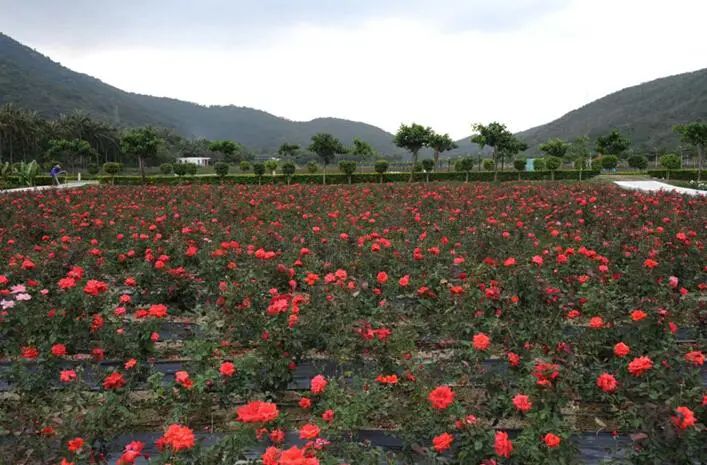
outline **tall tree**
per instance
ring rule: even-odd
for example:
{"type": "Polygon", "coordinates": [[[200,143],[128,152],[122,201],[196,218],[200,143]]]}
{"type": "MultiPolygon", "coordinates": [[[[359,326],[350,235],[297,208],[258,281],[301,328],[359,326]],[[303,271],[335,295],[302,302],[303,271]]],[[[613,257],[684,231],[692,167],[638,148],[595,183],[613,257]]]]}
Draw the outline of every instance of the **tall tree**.
{"type": "Polygon", "coordinates": [[[98,166],[98,153],[87,141],[79,139],[68,140],[64,139],[60,139],[50,141],[50,145],[45,157],[45,161],[50,162],[58,161],[64,164],[68,164],[74,167],[80,166],[83,167],[85,161],[98,166]]]}
{"type": "Polygon", "coordinates": [[[236,150],[236,144],[232,141],[228,140],[212,141],[208,147],[210,151],[222,154],[224,160],[230,162],[232,157],[236,150]]]}
{"type": "Polygon", "coordinates": [[[315,153],[319,158],[323,165],[323,183],[326,184],[326,168],[335,158],[337,154],[344,153],[347,151],[346,150],[339,140],[330,134],[326,133],[319,133],[312,136],[308,150],[315,153]]]}
{"type": "Polygon", "coordinates": [[[430,137],[433,133],[432,129],[415,123],[408,126],[403,124],[400,127],[393,140],[396,146],[403,148],[411,152],[412,158],[412,163],[409,179],[410,183],[413,179],[414,172],[417,165],[418,155],[420,150],[428,145],[430,137]]]}
{"type": "Polygon", "coordinates": [[[597,138],[596,147],[597,152],[603,155],[612,155],[618,157],[622,157],[629,148],[631,144],[630,140],[619,132],[617,129],[614,129],[608,134],[597,138]]]}
{"type": "Polygon", "coordinates": [[[570,144],[561,139],[557,138],[551,138],[545,143],[539,146],[540,150],[544,152],[547,156],[551,156],[564,159],[569,149],[570,144]]]}
{"type": "Polygon", "coordinates": [[[433,158],[435,166],[439,166],[439,158],[441,153],[457,148],[456,144],[451,138],[448,134],[442,134],[432,133],[429,139],[428,145],[434,152],[433,158]]]}
{"type": "Polygon", "coordinates": [[[497,122],[493,122],[486,125],[476,123],[473,127],[475,133],[471,138],[471,142],[478,144],[482,149],[486,146],[492,147],[492,156],[494,164],[494,181],[497,181],[499,158],[501,158],[502,164],[507,156],[512,156],[527,148],[524,144],[517,140],[504,124],[497,122]]]}
{"type": "Polygon", "coordinates": [[[286,158],[292,158],[296,156],[300,148],[299,145],[295,144],[283,143],[279,148],[277,152],[281,157],[286,158]]]}
{"type": "Polygon", "coordinates": [[[150,127],[146,127],[128,130],[123,136],[121,142],[122,151],[128,155],[135,156],[137,159],[143,183],[145,182],[145,163],[156,158],[160,145],[162,141],[159,137],[154,129],[150,127]]]}
{"type": "Polygon", "coordinates": [[[349,152],[352,155],[359,157],[363,160],[372,160],[377,154],[376,152],[370,144],[356,137],[353,140],[353,146],[349,152]]]}
{"type": "Polygon", "coordinates": [[[701,182],[701,173],[703,166],[703,161],[705,145],[707,145],[707,124],[700,122],[694,122],[684,125],[679,125],[674,128],[675,131],[681,135],[681,142],[692,145],[696,148],[698,157],[698,170],[697,181],[701,182]]]}

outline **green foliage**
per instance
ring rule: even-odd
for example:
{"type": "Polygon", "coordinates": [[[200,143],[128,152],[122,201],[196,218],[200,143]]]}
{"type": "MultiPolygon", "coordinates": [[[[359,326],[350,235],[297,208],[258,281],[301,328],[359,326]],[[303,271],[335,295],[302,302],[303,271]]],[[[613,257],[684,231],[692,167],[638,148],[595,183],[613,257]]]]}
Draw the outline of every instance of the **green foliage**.
{"type": "Polygon", "coordinates": [[[381,174],[383,174],[388,171],[389,167],[389,162],[386,160],[380,159],[382,160],[377,160],[374,165],[374,169],[376,173],[381,174]]]}
{"type": "Polygon", "coordinates": [[[430,172],[434,170],[435,163],[434,160],[430,159],[423,159],[421,162],[422,166],[422,169],[426,172],[430,172]]]}
{"type": "Polygon", "coordinates": [[[469,172],[473,169],[474,161],[473,157],[468,156],[459,159],[455,161],[454,166],[455,171],[462,172],[469,172]]]}
{"type": "Polygon", "coordinates": [[[528,148],[527,144],[521,141],[517,138],[508,130],[503,123],[493,122],[487,125],[479,124],[475,124],[473,128],[475,132],[471,139],[472,142],[478,144],[482,149],[486,146],[492,147],[493,151],[492,153],[493,169],[497,169],[499,162],[503,166],[506,159],[512,159],[514,156],[528,148]]]}
{"type": "Polygon", "coordinates": [[[554,156],[550,156],[545,159],[546,167],[549,171],[554,171],[558,169],[562,166],[562,160],[560,157],[554,156]]]}
{"type": "Polygon", "coordinates": [[[196,164],[192,163],[185,163],[184,165],[186,168],[186,174],[190,175],[194,175],[196,174],[198,170],[198,166],[196,164]]]}
{"type": "Polygon", "coordinates": [[[229,163],[239,163],[243,160],[248,157],[246,149],[241,145],[230,140],[212,141],[208,146],[209,151],[223,154],[223,160],[229,163]]]}
{"type": "Polygon", "coordinates": [[[332,162],[337,154],[345,153],[346,150],[339,140],[330,134],[326,133],[319,133],[312,136],[310,145],[308,149],[317,155],[325,167],[332,162]]]}
{"type": "Polygon", "coordinates": [[[557,138],[552,138],[545,143],[539,146],[540,150],[544,152],[548,156],[559,158],[564,158],[569,150],[570,144],[561,139],[557,138]]]}
{"type": "Polygon", "coordinates": [[[123,166],[119,163],[113,162],[107,162],[103,164],[103,171],[107,174],[114,176],[121,172],[123,166]]]}
{"type": "Polygon", "coordinates": [[[262,177],[265,173],[266,169],[264,164],[260,162],[255,162],[252,166],[254,174],[258,177],[262,177]]]}
{"type": "Polygon", "coordinates": [[[440,134],[432,133],[429,137],[427,145],[429,147],[434,151],[434,164],[438,164],[440,154],[446,151],[452,150],[458,147],[457,145],[451,138],[448,134],[440,134]]]}
{"type": "Polygon", "coordinates": [[[600,158],[600,163],[602,168],[605,169],[615,169],[618,165],[618,157],[613,155],[605,155],[600,158]]]}
{"type": "Polygon", "coordinates": [[[659,160],[660,165],[669,171],[674,170],[680,169],[681,165],[681,159],[679,155],[671,153],[672,154],[666,154],[660,157],[659,160]]]}
{"type": "Polygon", "coordinates": [[[417,166],[417,161],[419,150],[428,145],[430,138],[434,134],[431,128],[414,123],[410,125],[401,125],[393,140],[396,146],[404,148],[410,152],[412,156],[411,170],[409,180],[412,181],[415,170],[417,166]]]}
{"type": "Polygon", "coordinates": [[[484,159],[482,162],[482,166],[484,170],[489,171],[493,171],[495,168],[495,164],[494,160],[490,159],[484,159]]]}
{"type": "Polygon", "coordinates": [[[667,178],[669,177],[674,180],[691,181],[695,181],[706,173],[698,173],[698,171],[694,169],[687,169],[669,170],[663,169],[657,170],[647,170],[647,174],[652,177],[657,178],[667,178]]]}
{"type": "Polygon", "coordinates": [[[351,176],[355,171],[357,167],[357,165],[355,161],[349,160],[343,160],[339,162],[339,169],[342,173],[346,174],[350,183],[351,176]]]}
{"type": "Polygon", "coordinates": [[[295,144],[283,143],[278,149],[277,153],[282,157],[289,158],[295,157],[300,149],[299,145],[295,144]]]}
{"type": "Polygon", "coordinates": [[[70,140],[64,139],[55,139],[49,141],[49,148],[46,153],[45,160],[51,160],[64,164],[71,163],[75,163],[79,160],[85,159],[94,164],[97,164],[98,154],[87,141],[80,139],[74,139],[70,140]]]}
{"type": "Polygon", "coordinates": [[[173,165],[170,163],[164,163],[160,165],[160,171],[163,175],[167,175],[172,174],[173,170],[173,165]]]}
{"type": "Polygon", "coordinates": [[[573,165],[575,169],[587,169],[587,162],[586,158],[582,157],[579,157],[574,160],[573,165]]]}
{"type": "MultiPolygon", "coordinates": [[[[429,173],[430,180],[441,181],[464,181],[467,177],[469,181],[489,182],[494,180],[494,172],[443,172],[429,173]]],[[[181,179],[170,176],[151,176],[146,179],[146,184],[161,185],[174,185],[186,183],[203,184],[215,184],[221,182],[219,176],[187,176],[181,179]]],[[[383,174],[373,173],[355,173],[351,175],[351,183],[365,183],[378,182],[382,179],[386,182],[406,182],[409,177],[409,173],[392,173],[388,172],[383,174]]],[[[531,172],[498,172],[498,181],[515,181],[519,179],[519,174],[521,180],[550,180],[552,174],[548,171],[535,171],[531,172]]],[[[307,173],[296,173],[290,177],[292,182],[306,184],[322,184],[322,175],[307,173]]],[[[254,184],[258,182],[258,176],[230,174],[223,178],[224,183],[254,184]]],[[[573,170],[557,170],[555,174],[555,180],[575,180],[579,178],[579,171],[573,170]]],[[[136,185],[141,184],[141,178],[137,176],[117,176],[115,184],[136,185]]],[[[328,174],[327,181],[332,184],[343,184],[348,183],[348,175],[342,174],[328,174]]],[[[583,178],[587,179],[599,174],[598,170],[588,170],[583,173],[583,178]]],[[[271,179],[273,183],[286,183],[286,176],[277,176],[271,179]]],[[[110,183],[110,177],[98,178],[103,183],[110,183]]],[[[417,173],[414,180],[422,180],[423,176],[417,173]]],[[[696,171],[692,170],[692,176],[696,175],[696,171]]],[[[51,182],[47,178],[47,183],[51,182]]]]}
{"type": "Polygon", "coordinates": [[[222,178],[226,176],[228,174],[229,170],[230,167],[228,163],[222,162],[216,162],[214,165],[214,170],[217,175],[222,178]]]}
{"type": "Polygon", "coordinates": [[[146,163],[156,158],[159,148],[162,143],[162,140],[154,129],[150,127],[129,129],[123,136],[121,140],[121,148],[125,154],[137,157],[138,163],[141,173],[142,178],[145,178],[144,168],[146,163]]]}
{"type": "Polygon", "coordinates": [[[282,173],[287,176],[290,176],[294,174],[296,170],[296,166],[293,162],[289,161],[286,161],[282,164],[281,169],[282,173]]]}
{"type": "Polygon", "coordinates": [[[244,160],[239,163],[239,167],[242,172],[246,172],[250,170],[251,168],[251,163],[245,160],[244,160]]]}
{"type": "Polygon", "coordinates": [[[416,123],[412,123],[410,126],[402,124],[394,137],[393,141],[396,146],[406,149],[412,153],[414,158],[413,163],[416,162],[416,156],[420,149],[427,146],[433,133],[430,127],[425,127],[416,123]]]}
{"type": "Polygon", "coordinates": [[[590,140],[588,136],[581,136],[574,139],[569,145],[566,155],[569,159],[576,160],[581,158],[586,159],[590,157],[590,151],[588,145],[590,140]]]}
{"type": "Polygon", "coordinates": [[[683,125],[679,125],[674,128],[675,131],[680,134],[682,142],[693,146],[696,148],[698,157],[698,176],[697,181],[701,181],[701,172],[703,167],[704,151],[707,144],[707,124],[699,121],[683,125]]]}
{"type": "Polygon", "coordinates": [[[646,157],[638,155],[633,155],[628,158],[628,163],[629,167],[637,169],[642,170],[646,169],[648,165],[648,161],[646,157]]]}
{"type": "Polygon", "coordinates": [[[620,157],[627,151],[631,144],[630,140],[624,136],[616,129],[614,129],[608,134],[597,138],[596,145],[596,150],[603,155],[611,155],[616,157],[620,157]]]}
{"type": "Polygon", "coordinates": [[[527,163],[527,159],[517,159],[513,161],[514,170],[515,169],[518,171],[525,171],[527,163]]]}
{"type": "Polygon", "coordinates": [[[367,143],[356,137],[353,140],[353,146],[349,154],[357,156],[364,160],[371,160],[376,156],[376,152],[371,145],[367,143]]]}
{"type": "Polygon", "coordinates": [[[188,169],[185,163],[177,163],[173,165],[173,169],[174,173],[178,176],[183,176],[187,174],[188,169]]]}
{"type": "Polygon", "coordinates": [[[307,163],[306,168],[309,173],[313,174],[318,172],[319,168],[318,164],[316,162],[312,161],[311,161],[307,163]]]}
{"type": "Polygon", "coordinates": [[[91,175],[95,175],[99,173],[100,169],[100,168],[97,164],[93,163],[91,163],[87,165],[87,172],[91,175]]]}
{"type": "Polygon", "coordinates": [[[546,163],[545,159],[541,158],[535,158],[533,164],[534,162],[534,170],[541,171],[545,170],[546,168],[546,163]]]}
{"type": "Polygon", "coordinates": [[[278,161],[273,159],[269,159],[264,162],[264,166],[267,171],[274,175],[277,169],[278,165],[278,161]]]}
{"type": "Polygon", "coordinates": [[[17,176],[21,184],[28,187],[31,187],[35,185],[35,179],[38,173],[39,167],[38,163],[34,160],[28,163],[21,162],[14,167],[14,172],[17,176]]]}

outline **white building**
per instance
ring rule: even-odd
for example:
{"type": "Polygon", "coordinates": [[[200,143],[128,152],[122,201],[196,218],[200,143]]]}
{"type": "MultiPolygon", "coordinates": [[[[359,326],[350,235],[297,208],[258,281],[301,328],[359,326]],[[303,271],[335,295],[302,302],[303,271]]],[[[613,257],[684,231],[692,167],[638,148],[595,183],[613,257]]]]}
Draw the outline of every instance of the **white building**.
{"type": "Polygon", "coordinates": [[[210,157],[181,157],[177,158],[176,162],[183,164],[190,163],[194,164],[198,166],[208,166],[211,159],[210,157]]]}

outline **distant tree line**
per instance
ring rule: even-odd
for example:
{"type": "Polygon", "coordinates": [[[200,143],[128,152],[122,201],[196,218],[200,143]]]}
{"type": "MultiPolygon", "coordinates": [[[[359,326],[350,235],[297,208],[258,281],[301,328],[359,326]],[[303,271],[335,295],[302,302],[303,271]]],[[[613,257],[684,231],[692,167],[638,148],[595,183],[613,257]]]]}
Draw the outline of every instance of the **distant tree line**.
{"type": "MultiPolygon", "coordinates": [[[[110,172],[123,166],[137,166],[144,177],[146,166],[161,166],[161,172],[180,174],[183,168],[174,169],[167,166],[180,157],[209,157],[219,164],[218,173],[228,172],[228,165],[239,165],[242,171],[249,170],[252,162],[253,172],[275,172],[278,166],[287,174],[297,166],[306,166],[309,172],[316,172],[321,165],[325,179],[329,164],[338,163],[341,171],[350,175],[360,163],[370,165],[377,171],[392,163],[402,161],[400,156],[387,156],[379,153],[366,141],[354,137],[351,146],[346,146],[330,133],[315,134],[306,148],[285,141],[274,154],[257,159],[255,154],[236,141],[227,140],[187,139],[170,129],[145,127],[141,128],[118,128],[79,111],[50,121],[33,112],[8,104],[0,107],[0,163],[15,164],[35,160],[44,167],[58,162],[71,171],[85,170],[95,174],[108,162],[110,172]]],[[[586,135],[570,142],[554,137],[538,147],[543,159],[536,159],[535,169],[557,170],[565,164],[572,164],[576,169],[595,168],[613,169],[623,160],[632,168],[641,170],[649,166],[645,151],[634,151],[627,136],[615,129],[609,133],[597,137],[593,145],[586,135]]],[[[469,171],[473,165],[495,173],[494,178],[509,165],[520,171],[526,168],[525,158],[539,158],[528,153],[528,145],[517,137],[502,123],[492,122],[488,124],[474,124],[471,141],[480,147],[476,162],[470,154],[449,161],[459,171],[469,171]]],[[[410,153],[410,180],[415,172],[429,173],[439,168],[441,155],[458,147],[448,134],[437,133],[429,127],[414,123],[401,125],[392,142],[410,153]],[[422,149],[431,149],[432,159],[417,160],[422,149]]],[[[681,139],[683,155],[686,150],[697,155],[698,168],[702,169],[707,133],[707,125],[701,121],[674,127],[681,139]]],[[[676,154],[665,159],[674,167],[676,157],[681,163],[683,157],[676,154]]],[[[653,152],[655,164],[669,152],[653,152]]]]}

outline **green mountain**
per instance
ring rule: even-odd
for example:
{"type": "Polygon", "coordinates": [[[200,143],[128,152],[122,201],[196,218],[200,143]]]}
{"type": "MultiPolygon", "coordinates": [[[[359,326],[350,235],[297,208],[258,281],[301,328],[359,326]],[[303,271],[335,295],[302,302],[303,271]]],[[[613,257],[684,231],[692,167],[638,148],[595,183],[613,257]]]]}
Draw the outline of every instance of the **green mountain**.
{"type": "Polygon", "coordinates": [[[185,137],[216,139],[232,139],[256,151],[274,151],[284,142],[309,145],[311,136],[319,132],[330,132],[348,146],[355,136],[368,142],[381,153],[389,154],[402,152],[392,144],[392,134],[369,124],[334,118],[319,118],[305,122],[293,121],[251,108],[232,106],[205,106],[169,98],[161,98],[126,92],[104,83],[96,78],[70,70],[35,51],[0,33],[0,104],[11,103],[36,111],[43,117],[54,118],[80,109],[93,117],[126,127],[150,125],[172,128],[185,137]]]}
{"type": "MultiPolygon", "coordinates": [[[[679,142],[672,126],[697,120],[707,120],[707,68],[697,71],[661,78],[624,89],[601,98],[568,113],[555,121],[520,132],[516,135],[530,146],[528,153],[538,152],[537,146],[555,136],[569,141],[584,134],[594,140],[599,136],[607,133],[616,128],[629,137],[635,151],[651,151],[657,149],[675,147],[679,142]]],[[[468,138],[458,142],[461,151],[474,152],[476,147],[468,138]]]]}

